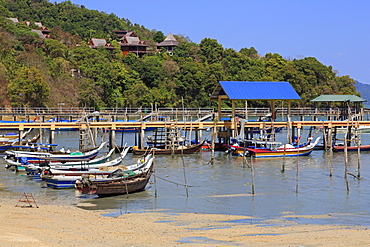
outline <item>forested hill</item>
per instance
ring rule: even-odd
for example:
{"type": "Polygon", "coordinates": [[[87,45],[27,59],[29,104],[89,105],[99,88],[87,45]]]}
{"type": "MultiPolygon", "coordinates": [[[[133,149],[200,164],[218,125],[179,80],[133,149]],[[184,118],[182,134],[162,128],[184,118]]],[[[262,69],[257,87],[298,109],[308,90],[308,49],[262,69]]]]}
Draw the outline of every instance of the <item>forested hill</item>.
{"type": "MultiPolygon", "coordinates": [[[[118,18],[115,14],[109,14],[75,5],[68,1],[58,4],[42,0],[0,0],[0,107],[9,106],[54,106],[61,102],[68,106],[93,106],[98,109],[102,107],[132,107],[157,105],[171,107],[196,107],[215,106],[216,102],[209,102],[209,96],[220,80],[241,81],[289,81],[301,97],[301,101],[293,102],[297,106],[303,106],[312,99],[322,94],[359,94],[356,90],[354,80],[348,76],[337,76],[332,67],[324,65],[314,57],[289,60],[276,53],[269,53],[262,55],[246,41],[246,47],[238,51],[224,47],[215,40],[205,37],[198,45],[182,35],[174,35],[179,43],[171,55],[162,50],[157,52],[155,44],[164,40],[165,36],[162,31],[150,30],[141,25],[132,23],[127,19],[118,18]],[[148,54],[139,59],[133,52],[123,57],[113,30],[125,30],[132,31],[149,45],[148,54]],[[102,38],[112,45],[113,56],[103,46],[93,50],[87,44],[90,38],[102,38]],[[50,31],[50,39],[44,39],[31,29],[41,29],[35,23],[40,22],[50,31]],[[15,24],[7,18],[17,18],[20,22],[15,24]]],[[[249,104],[260,105],[267,104],[267,102],[253,102],[249,104]]],[[[244,102],[239,102],[240,106],[244,106],[244,102]]]]}
{"type": "Polygon", "coordinates": [[[370,104],[370,85],[368,84],[366,84],[356,81],[356,87],[357,91],[361,94],[362,98],[367,100],[368,101],[363,104],[368,105],[370,104]]]}

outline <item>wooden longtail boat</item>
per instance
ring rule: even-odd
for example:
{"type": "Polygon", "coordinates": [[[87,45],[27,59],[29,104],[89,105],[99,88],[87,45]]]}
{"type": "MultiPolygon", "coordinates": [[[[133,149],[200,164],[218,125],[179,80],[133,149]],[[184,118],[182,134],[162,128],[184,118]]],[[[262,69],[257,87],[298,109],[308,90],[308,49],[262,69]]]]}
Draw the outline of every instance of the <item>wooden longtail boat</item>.
{"type": "Polygon", "coordinates": [[[75,186],[80,193],[85,194],[95,194],[100,197],[104,196],[108,196],[131,193],[144,190],[151,176],[153,168],[153,159],[155,158],[151,157],[147,160],[145,160],[146,164],[143,168],[137,170],[132,172],[132,173],[119,178],[113,178],[109,180],[101,181],[92,181],[84,176],[81,180],[77,180],[75,186]]]}
{"type": "MultiPolygon", "coordinates": [[[[31,172],[31,170],[37,170],[46,167],[57,169],[67,170],[71,169],[78,170],[91,168],[95,168],[99,167],[101,163],[107,162],[110,158],[115,150],[113,147],[107,155],[95,159],[89,160],[85,160],[70,162],[52,162],[52,163],[48,160],[41,160],[37,163],[29,164],[27,157],[21,157],[7,156],[3,159],[8,163],[4,168],[16,171],[21,171],[25,170],[26,171],[25,167],[29,167],[28,172],[31,172]],[[34,167],[32,169],[31,165],[34,167]]],[[[129,150],[129,147],[123,149],[125,156],[129,150]]]]}
{"type": "Polygon", "coordinates": [[[135,145],[132,149],[132,153],[136,155],[142,155],[151,151],[152,151],[156,154],[161,155],[182,154],[194,154],[198,152],[199,152],[203,145],[203,143],[199,143],[201,144],[197,144],[186,147],[182,147],[173,149],[162,149],[154,148],[140,149],[136,146],[135,145]]]}
{"type": "Polygon", "coordinates": [[[286,144],[284,149],[284,145],[281,146],[276,149],[266,148],[247,148],[248,154],[248,155],[252,156],[256,158],[262,158],[279,157],[283,157],[302,156],[306,156],[310,154],[319,141],[321,137],[318,137],[315,142],[309,142],[302,146],[297,147],[290,145],[286,144]]]}
{"type": "Polygon", "coordinates": [[[99,146],[88,149],[83,150],[74,152],[62,152],[58,151],[40,152],[13,151],[6,151],[7,155],[11,155],[15,157],[23,157],[27,158],[28,162],[28,163],[32,164],[33,163],[40,163],[40,160],[48,160],[51,162],[64,162],[79,161],[84,159],[89,160],[94,159],[102,148],[103,148],[106,142],[102,142],[99,146]]]}
{"type": "Polygon", "coordinates": [[[70,188],[74,187],[77,180],[82,178],[83,175],[87,175],[90,180],[97,181],[104,181],[109,180],[114,177],[121,176],[125,174],[129,174],[138,170],[146,165],[146,161],[150,161],[151,153],[144,158],[139,158],[137,163],[133,165],[125,167],[120,165],[122,162],[123,156],[118,157],[114,160],[104,163],[103,163],[101,168],[110,168],[108,169],[104,169],[96,168],[87,170],[79,171],[71,171],[51,169],[49,174],[41,174],[41,178],[45,181],[47,186],[53,188],[59,189],[60,188],[70,188]]]}
{"type": "MultiPolygon", "coordinates": [[[[345,149],[344,145],[336,145],[338,146],[333,146],[333,151],[336,152],[344,152],[344,147],[345,149]]],[[[360,151],[370,151],[370,145],[361,145],[360,147],[360,151]]],[[[358,151],[358,147],[356,146],[347,146],[347,151],[358,151]]]]}

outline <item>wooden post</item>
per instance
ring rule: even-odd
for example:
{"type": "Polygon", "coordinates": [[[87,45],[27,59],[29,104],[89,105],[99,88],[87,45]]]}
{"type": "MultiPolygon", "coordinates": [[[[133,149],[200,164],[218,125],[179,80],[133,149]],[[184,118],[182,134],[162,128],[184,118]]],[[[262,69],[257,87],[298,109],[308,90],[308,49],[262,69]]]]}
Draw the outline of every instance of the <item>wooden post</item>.
{"type": "Polygon", "coordinates": [[[114,147],[115,147],[115,142],[114,144],[115,136],[115,130],[113,129],[109,129],[109,147],[110,149],[114,147]]]}
{"type": "Polygon", "coordinates": [[[293,140],[293,136],[292,138],[290,130],[291,126],[291,120],[290,115],[291,103],[288,99],[288,105],[287,120],[287,135],[288,141],[290,144],[293,140]]]}
{"type": "Polygon", "coordinates": [[[245,120],[248,121],[248,102],[246,99],[245,104],[245,120]]]}
{"type": "MultiPolygon", "coordinates": [[[[50,129],[49,142],[49,144],[54,144],[55,134],[55,129],[50,129]]],[[[50,145],[49,150],[52,150],[52,146],[51,147],[50,145]]]]}
{"type": "Polygon", "coordinates": [[[218,119],[220,120],[222,116],[221,117],[222,113],[221,112],[222,100],[220,96],[218,96],[218,119]]]}
{"type": "Polygon", "coordinates": [[[23,143],[23,129],[19,129],[19,135],[18,133],[19,137],[19,145],[22,145],[23,143]]]}
{"type": "Polygon", "coordinates": [[[358,158],[357,177],[359,179],[360,179],[360,175],[361,161],[360,163],[361,158],[361,154],[360,150],[361,142],[360,136],[358,134],[358,130],[356,127],[356,132],[355,130],[356,136],[357,150],[358,158]]]}
{"type": "Polygon", "coordinates": [[[252,191],[251,192],[253,196],[255,194],[255,190],[254,177],[255,177],[254,170],[254,166],[253,162],[254,163],[252,159],[252,155],[251,158],[251,166],[252,180],[252,189],[251,187],[252,191]]]}
{"type": "Polygon", "coordinates": [[[141,136],[140,134],[141,142],[141,147],[139,148],[144,149],[145,143],[144,139],[145,135],[145,131],[144,133],[146,127],[145,126],[144,121],[141,125],[140,129],[141,131],[141,136]]]}
{"type": "Polygon", "coordinates": [[[333,171],[332,163],[333,153],[333,143],[332,134],[332,130],[331,125],[328,130],[328,137],[329,141],[328,139],[329,147],[329,158],[330,168],[330,172],[329,176],[332,177],[333,171]]]}
{"type": "MultiPolygon", "coordinates": [[[[296,163],[296,191],[294,192],[298,193],[298,188],[299,172],[299,149],[298,151],[296,163]]],[[[297,137],[297,144],[299,148],[300,140],[299,136],[300,134],[300,127],[297,127],[298,136],[297,137]]]]}
{"type": "Polygon", "coordinates": [[[235,139],[236,135],[236,131],[234,131],[238,128],[237,127],[235,116],[235,100],[231,100],[232,104],[232,114],[231,121],[233,126],[234,126],[232,130],[232,138],[235,139]]]}
{"type": "Polygon", "coordinates": [[[324,126],[322,130],[323,134],[323,144],[325,152],[327,149],[327,145],[328,147],[327,142],[327,127],[324,126]]]}
{"type": "Polygon", "coordinates": [[[283,162],[281,172],[284,173],[285,171],[285,167],[286,153],[286,144],[285,142],[284,147],[283,162]]]}
{"type": "Polygon", "coordinates": [[[214,115],[214,124],[212,130],[211,148],[211,153],[212,151],[211,157],[211,161],[213,166],[214,161],[215,149],[215,139],[217,134],[216,131],[216,123],[218,120],[214,115]]]}
{"type": "Polygon", "coordinates": [[[348,129],[350,128],[349,123],[349,118],[347,121],[347,127],[346,132],[344,138],[344,148],[345,164],[345,172],[344,177],[346,181],[346,185],[347,193],[349,192],[348,175],[348,155],[347,142],[347,138],[349,130],[348,129]]]}

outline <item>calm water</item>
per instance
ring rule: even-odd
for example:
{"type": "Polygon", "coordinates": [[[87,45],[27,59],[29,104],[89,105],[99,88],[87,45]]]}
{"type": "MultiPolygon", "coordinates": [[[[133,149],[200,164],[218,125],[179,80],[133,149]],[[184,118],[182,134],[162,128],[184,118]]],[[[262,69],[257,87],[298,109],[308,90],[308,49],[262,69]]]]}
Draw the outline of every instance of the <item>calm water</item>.
{"type": "MultiPolygon", "coordinates": [[[[229,156],[222,152],[216,152],[214,165],[209,163],[211,156],[211,152],[204,152],[194,155],[185,155],[183,159],[179,156],[156,156],[155,163],[155,173],[145,191],[133,194],[104,198],[80,195],[75,189],[67,189],[59,190],[47,188],[42,182],[37,182],[21,174],[16,174],[3,168],[0,169],[0,196],[17,199],[25,192],[32,193],[38,203],[65,204],[76,205],[81,202],[90,207],[82,207],[88,210],[106,210],[112,213],[107,216],[112,216],[127,213],[150,211],[156,211],[174,213],[181,213],[185,212],[194,213],[231,214],[253,216],[253,220],[247,220],[253,223],[264,221],[284,219],[301,223],[338,224],[361,225],[366,226],[370,225],[370,209],[368,205],[370,186],[370,152],[362,152],[361,157],[361,181],[349,176],[349,190],[347,194],[344,176],[344,153],[334,153],[332,160],[333,168],[333,176],[329,177],[330,161],[329,154],[322,151],[314,151],[310,156],[286,159],[286,173],[281,173],[282,159],[254,159],[253,164],[255,175],[255,194],[251,195],[252,170],[243,164],[243,158],[229,156]],[[295,215],[328,215],[330,217],[307,220],[295,215]],[[188,193],[185,186],[184,170],[188,187],[188,193]],[[297,181],[297,163],[298,165],[298,183],[297,181]]],[[[56,132],[55,139],[59,145],[58,149],[65,147],[77,148],[78,138],[77,132],[60,131],[56,132]]],[[[349,153],[349,172],[357,174],[357,165],[358,159],[357,152],[349,153]]],[[[121,133],[117,133],[117,144],[126,143],[134,146],[134,133],[125,133],[121,142],[121,133]]],[[[138,158],[129,153],[125,160],[125,164],[132,164],[138,158]]],[[[362,133],[362,144],[370,144],[370,133],[362,133]]],[[[277,139],[281,141],[286,140],[286,132],[282,130],[277,139]]],[[[4,168],[5,162],[0,159],[0,166],[4,168]]],[[[207,138],[208,132],[204,132],[202,138],[207,138]]],[[[104,135],[99,138],[103,140],[108,137],[104,135]]]]}

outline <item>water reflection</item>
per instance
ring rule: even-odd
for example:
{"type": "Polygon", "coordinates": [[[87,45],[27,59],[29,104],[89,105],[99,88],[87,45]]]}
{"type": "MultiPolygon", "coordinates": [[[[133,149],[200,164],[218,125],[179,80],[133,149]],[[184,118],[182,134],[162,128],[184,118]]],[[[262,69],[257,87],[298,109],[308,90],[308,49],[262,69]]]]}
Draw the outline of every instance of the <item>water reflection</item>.
{"type": "MultiPolygon", "coordinates": [[[[155,163],[156,176],[152,178],[145,191],[133,194],[101,198],[79,194],[75,189],[58,190],[46,188],[44,183],[30,179],[21,174],[15,174],[4,169],[0,169],[0,195],[9,198],[19,198],[24,192],[32,193],[38,204],[46,203],[75,205],[88,210],[99,210],[110,211],[113,217],[121,214],[139,212],[203,213],[218,214],[235,214],[262,220],[268,222],[274,219],[304,223],[317,223],[368,225],[370,212],[367,201],[369,194],[370,169],[368,165],[370,158],[370,152],[362,152],[361,157],[361,181],[349,176],[349,190],[347,194],[344,176],[344,153],[334,153],[332,157],[332,167],[333,175],[330,176],[330,155],[322,151],[314,151],[309,157],[287,158],[285,162],[285,171],[282,172],[283,159],[248,159],[249,165],[253,165],[255,172],[254,182],[255,186],[255,195],[251,194],[252,178],[251,169],[243,163],[243,158],[229,156],[222,152],[216,152],[214,164],[210,163],[212,153],[206,152],[195,155],[186,155],[183,162],[180,156],[156,156],[155,163]],[[304,218],[299,215],[321,215],[324,217],[312,218],[304,218]]],[[[55,137],[60,147],[73,147],[77,145],[77,133],[64,131],[57,133],[55,137]]],[[[356,152],[350,152],[349,157],[349,173],[357,174],[358,157],[356,152]]],[[[133,134],[125,133],[125,141],[130,145],[134,144],[133,134]]],[[[130,153],[125,159],[125,164],[132,164],[137,158],[130,153]]],[[[362,144],[370,143],[370,134],[362,134],[362,144]]],[[[281,132],[279,138],[286,139],[286,132],[281,132]]],[[[4,161],[0,159],[0,166],[5,166],[4,161]]],[[[122,143],[119,138],[116,143],[122,143]]],[[[257,220],[248,220],[249,223],[257,220]]]]}

